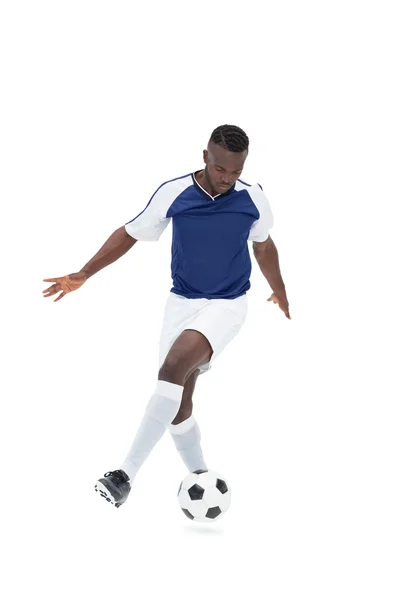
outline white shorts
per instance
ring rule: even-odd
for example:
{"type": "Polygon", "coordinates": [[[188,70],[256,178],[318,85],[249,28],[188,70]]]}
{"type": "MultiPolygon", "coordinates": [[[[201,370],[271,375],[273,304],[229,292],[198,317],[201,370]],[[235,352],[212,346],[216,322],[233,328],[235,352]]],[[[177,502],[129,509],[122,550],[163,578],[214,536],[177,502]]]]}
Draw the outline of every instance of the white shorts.
{"type": "Polygon", "coordinates": [[[234,299],[208,299],[204,298],[192,299],[171,292],[166,303],[159,350],[159,367],[160,369],[173,343],[185,329],[194,329],[201,332],[209,341],[213,349],[213,353],[210,361],[199,367],[201,374],[209,370],[214,359],[237,334],[241,328],[246,318],[248,305],[247,294],[242,295],[234,299]]]}

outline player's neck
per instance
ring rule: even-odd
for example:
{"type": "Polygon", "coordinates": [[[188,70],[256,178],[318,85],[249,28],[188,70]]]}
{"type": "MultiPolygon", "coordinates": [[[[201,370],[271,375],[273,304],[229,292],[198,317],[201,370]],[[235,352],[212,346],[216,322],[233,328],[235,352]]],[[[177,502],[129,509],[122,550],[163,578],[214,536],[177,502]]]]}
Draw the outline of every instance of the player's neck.
{"type": "Polygon", "coordinates": [[[207,180],[204,169],[196,173],[195,172],[195,177],[200,186],[209,194],[214,197],[219,193],[213,189],[211,185],[207,180]]]}

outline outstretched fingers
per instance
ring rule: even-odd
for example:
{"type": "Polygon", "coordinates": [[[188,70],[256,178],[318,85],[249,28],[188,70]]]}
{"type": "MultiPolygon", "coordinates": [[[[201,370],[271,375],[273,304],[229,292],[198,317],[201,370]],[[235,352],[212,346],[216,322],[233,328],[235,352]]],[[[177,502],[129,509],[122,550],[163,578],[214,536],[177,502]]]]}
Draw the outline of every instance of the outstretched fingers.
{"type": "Polygon", "coordinates": [[[49,282],[55,282],[53,285],[42,291],[42,292],[45,296],[46,297],[54,294],[58,291],[59,291],[58,283],[60,282],[62,278],[48,278],[50,279],[45,279],[42,281],[49,282]]]}

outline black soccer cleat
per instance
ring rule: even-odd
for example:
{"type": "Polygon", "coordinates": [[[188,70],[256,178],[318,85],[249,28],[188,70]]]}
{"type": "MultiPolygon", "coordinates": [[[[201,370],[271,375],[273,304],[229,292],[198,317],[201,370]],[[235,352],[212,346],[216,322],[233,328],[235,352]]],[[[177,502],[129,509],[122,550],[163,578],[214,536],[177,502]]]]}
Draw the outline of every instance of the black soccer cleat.
{"type": "Polygon", "coordinates": [[[99,479],[94,486],[96,491],[97,492],[110,503],[118,507],[126,501],[131,490],[130,481],[128,475],[121,469],[105,473],[104,478],[99,479]]]}

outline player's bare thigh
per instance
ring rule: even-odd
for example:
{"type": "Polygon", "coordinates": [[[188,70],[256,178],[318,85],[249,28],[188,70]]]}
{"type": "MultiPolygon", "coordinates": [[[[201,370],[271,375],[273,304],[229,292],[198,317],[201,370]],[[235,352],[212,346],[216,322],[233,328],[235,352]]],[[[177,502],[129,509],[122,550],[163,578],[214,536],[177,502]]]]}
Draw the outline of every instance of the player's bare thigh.
{"type": "Polygon", "coordinates": [[[202,365],[210,361],[213,351],[210,343],[206,337],[199,331],[190,329],[185,329],[175,341],[171,347],[159,371],[158,377],[159,379],[180,385],[184,385],[186,381],[195,370],[202,365]]]}

